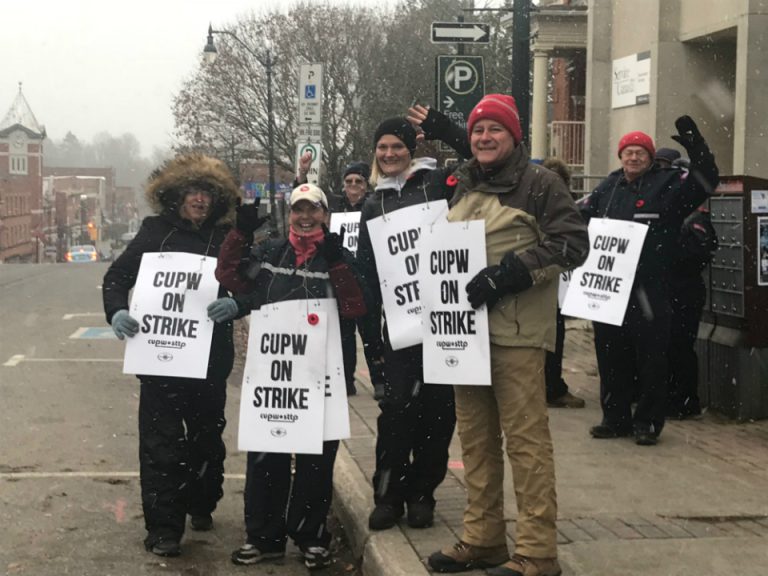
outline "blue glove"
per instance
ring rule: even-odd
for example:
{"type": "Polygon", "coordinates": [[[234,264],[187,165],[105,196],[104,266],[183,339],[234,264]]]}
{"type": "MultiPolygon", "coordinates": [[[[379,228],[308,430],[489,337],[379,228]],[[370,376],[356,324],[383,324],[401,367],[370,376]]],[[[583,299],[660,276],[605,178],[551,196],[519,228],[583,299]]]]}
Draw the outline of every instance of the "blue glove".
{"type": "Polygon", "coordinates": [[[233,298],[225,297],[214,301],[207,306],[208,317],[216,322],[221,323],[233,319],[238,313],[238,306],[236,301],[233,298]]]}
{"type": "Polygon", "coordinates": [[[132,337],[138,333],[139,328],[139,324],[137,320],[130,316],[129,312],[125,309],[120,309],[112,317],[111,322],[111,326],[118,339],[123,340],[125,336],[132,337]]]}

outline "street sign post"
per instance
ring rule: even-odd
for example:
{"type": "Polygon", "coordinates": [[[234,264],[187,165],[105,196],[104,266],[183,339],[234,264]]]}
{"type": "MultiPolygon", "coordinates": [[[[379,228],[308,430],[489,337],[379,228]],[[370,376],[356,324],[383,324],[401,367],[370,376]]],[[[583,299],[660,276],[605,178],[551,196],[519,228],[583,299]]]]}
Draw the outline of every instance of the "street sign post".
{"type": "Polygon", "coordinates": [[[322,124],[299,124],[297,127],[297,137],[299,141],[314,142],[322,142],[322,124]]]}
{"type": "Polygon", "coordinates": [[[437,57],[436,70],[436,100],[437,108],[459,126],[466,128],[467,119],[471,111],[485,94],[483,57],[479,56],[451,56],[441,55],[437,57]]]}
{"type": "Polygon", "coordinates": [[[299,82],[299,113],[298,124],[321,124],[322,120],[322,109],[323,69],[322,64],[302,64],[300,67],[299,82]]]}
{"type": "Polygon", "coordinates": [[[485,44],[489,44],[490,28],[490,24],[457,22],[433,22],[431,26],[431,43],[462,43],[485,44]]]}

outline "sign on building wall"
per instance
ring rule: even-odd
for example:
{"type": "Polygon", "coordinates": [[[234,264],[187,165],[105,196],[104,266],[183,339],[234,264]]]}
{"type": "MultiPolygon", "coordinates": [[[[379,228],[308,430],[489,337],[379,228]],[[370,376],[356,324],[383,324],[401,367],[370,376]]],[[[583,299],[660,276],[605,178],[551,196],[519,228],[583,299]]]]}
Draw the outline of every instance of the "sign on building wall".
{"type": "Polygon", "coordinates": [[[612,108],[619,108],[649,103],[650,90],[650,69],[651,65],[650,50],[614,60],[612,68],[612,108]]]}

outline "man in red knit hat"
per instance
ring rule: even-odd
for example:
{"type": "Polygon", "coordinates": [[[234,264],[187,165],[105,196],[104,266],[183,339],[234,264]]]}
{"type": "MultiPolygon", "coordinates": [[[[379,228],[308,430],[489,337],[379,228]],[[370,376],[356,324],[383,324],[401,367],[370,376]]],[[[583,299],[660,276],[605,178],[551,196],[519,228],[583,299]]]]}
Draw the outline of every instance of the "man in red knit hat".
{"type": "Polygon", "coordinates": [[[667,399],[667,355],[671,326],[670,271],[673,267],[678,238],[685,218],[707,199],[718,183],[718,170],[714,158],[694,121],[688,116],[682,116],[675,121],[678,134],[671,137],[686,149],[690,159],[690,173],[663,168],[654,163],[655,149],[652,137],[638,131],[627,133],[619,141],[618,151],[621,167],[599,184],[582,205],[582,215],[588,220],[593,217],[639,222],[648,226],[623,324],[619,327],[594,321],[595,346],[600,377],[602,421],[589,430],[593,438],[604,440],[633,435],[637,445],[655,445],[664,425],[667,399]]]}
{"type": "MultiPolygon", "coordinates": [[[[557,560],[556,501],[553,450],[548,423],[544,381],[545,351],[554,351],[556,330],[557,276],[552,270],[574,268],[585,260],[588,250],[587,229],[562,178],[531,161],[523,143],[518,111],[512,96],[490,93],[479,102],[467,119],[472,158],[453,173],[456,188],[450,203],[449,222],[485,219],[487,265],[466,286],[467,297],[473,308],[488,308],[492,383],[488,386],[454,386],[457,428],[461,443],[468,500],[460,542],[432,554],[427,561],[434,572],[457,572],[487,567],[490,576],[557,576],[562,574],[557,560]],[[510,559],[506,538],[503,485],[504,467],[504,439],[513,474],[518,511],[514,553],[510,559]]],[[[432,109],[414,108],[408,118],[421,125],[427,139],[433,138],[448,119],[432,109]]]]}

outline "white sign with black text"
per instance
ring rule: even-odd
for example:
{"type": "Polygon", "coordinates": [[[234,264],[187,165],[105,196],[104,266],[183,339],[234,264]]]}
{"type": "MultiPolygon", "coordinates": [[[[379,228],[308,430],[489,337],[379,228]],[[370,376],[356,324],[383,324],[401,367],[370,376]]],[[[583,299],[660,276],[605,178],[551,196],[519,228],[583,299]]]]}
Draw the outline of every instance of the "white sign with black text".
{"type": "Polygon", "coordinates": [[[361,212],[335,212],[331,214],[329,228],[331,232],[340,233],[343,227],[344,231],[344,239],[343,246],[351,252],[356,255],[358,244],[360,222],[361,212]]]}
{"type": "Polygon", "coordinates": [[[419,240],[422,226],[431,224],[439,218],[444,221],[447,213],[447,201],[440,200],[399,209],[368,221],[367,224],[375,256],[390,342],[393,349],[397,350],[422,343],[421,315],[422,309],[419,290],[419,240]]]}
{"type": "Polygon", "coordinates": [[[464,222],[440,222],[422,228],[420,241],[421,287],[423,350],[423,381],[432,384],[491,385],[489,328],[487,307],[483,306],[476,310],[471,307],[466,294],[466,286],[475,275],[486,266],[485,223],[483,219],[464,222]]]}
{"type": "Polygon", "coordinates": [[[322,450],[325,404],[326,364],[325,346],[327,341],[328,323],[326,312],[308,311],[306,301],[298,300],[266,305],[251,313],[248,348],[241,391],[238,438],[238,449],[242,451],[321,454],[322,450]]]}
{"type": "Polygon", "coordinates": [[[133,293],[129,312],[139,323],[139,333],[126,340],[123,373],[202,379],[206,378],[214,324],[207,316],[206,308],[217,296],[219,285],[215,277],[217,259],[196,254],[177,252],[143,253],[133,293]]]}
{"type": "Polygon", "coordinates": [[[350,428],[348,400],[346,390],[346,382],[342,352],[341,335],[337,301],[333,299],[319,299],[310,301],[295,301],[302,304],[305,311],[319,310],[324,312],[328,319],[328,328],[326,348],[326,373],[325,396],[324,424],[323,441],[347,439],[351,436],[350,428]]]}
{"type": "Polygon", "coordinates": [[[591,218],[588,229],[590,245],[589,255],[584,265],[573,270],[569,288],[562,309],[563,315],[596,321],[618,326],[622,325],[629,299],[648,226],[640,223],[604,218],[591,218]]]}
{"type": "Polygon", "coordinates": [[[569,287],[573,272],[572,270],[560,272],[559,276],[558,291],[558,308],[562,309],[565,298],[569,287]]]}
{"type": "Polygon", "coordinates": [[[650,50],[613,60],[612,65],[612,98],[611,105],[613,109],[649,103],[650,89],[651,57],[650,50]]]}
{"type": "Polygon", "coordinates": [[[323,65],[318,63],[311,64],[301,64],[299,68],[299,113],[298,124],[322,124],[323,72],[323,65]]]}

